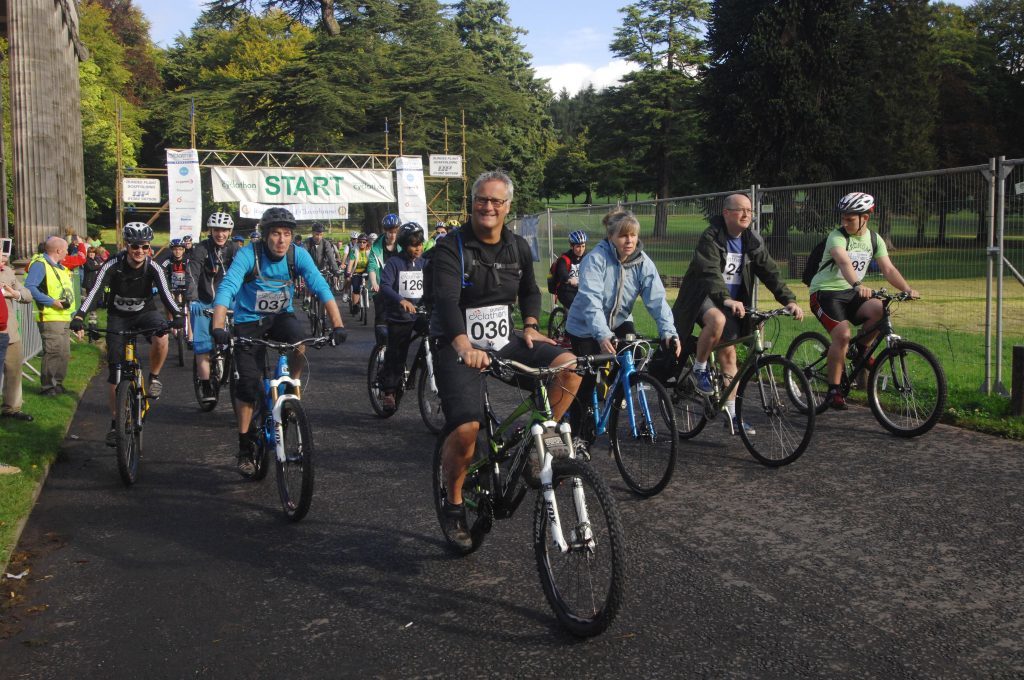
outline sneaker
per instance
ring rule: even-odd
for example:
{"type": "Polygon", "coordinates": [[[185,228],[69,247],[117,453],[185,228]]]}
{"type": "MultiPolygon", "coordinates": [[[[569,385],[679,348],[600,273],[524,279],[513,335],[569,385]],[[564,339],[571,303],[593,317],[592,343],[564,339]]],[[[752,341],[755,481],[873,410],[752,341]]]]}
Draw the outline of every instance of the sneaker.
{"type": "Polygon", "coordinates": [[[237,470],[239,474],[245,477],[252,477],[256,472],[255,464],[252,459],[251,453],[245,453],[239,452],[237,460],[237,470]]]}
{"type": "Polygon", "coordinates": [[[701,370],[695,368],[691,373],[691,379],[696,389],[703,394],[708,395],[713,394],[714,390],[711,379],[711,372],[707,369],[701,370]]]}
{"type": "Polygon", "coordinates": [[[114,447],[117,445],[117,441],[118,437],[116,428],[111,428],[106,435],[105,440],[106,445],[110,447],[114,447]]]}
{"type": "Polygon", "coordinates": [[[29,414],[19,410],[20,411],[3,411],[0,416],[7,418],[13,418],[17,420],[21,420],[27,422],[33,421],[33,416],[29,414]]]}
{"type": "Polygon", "coordinates": [[[149,382],[148,391],[148,396],[151,398],[159,398],[162,393],[162,383],[159,378],[153,378],[151,377],[149,382]]]}
{"type": "Polygon", "coordinates": [[[725,421],[725,429],[730,430],[733,435],[736,435],[740,433],[740,427],[744,430],[748,436],[752,436],[756,434],[756,429],[747,423],[740,420],[738,416],[735,416],[725,421]]]}
{"type": "Polygon", "coordinates": [[[825,398],[826,405],[835,410],[847,410],[848,406],[844,396],[841,391],[830,389],[825,398]]]}
{"type": "Polygon", "coordinates": [[[385,394],[382,398],[381,402],[382,410],[386,413],[394,413],[397,409],[395,396],[392,394],[385,394]]]}
{"type": "Polygon", "coordinates": [[[453,543],[458,549],[465,551],[472,549],[472,538],[467,526],[465,514],[465,509],[463,504],[456,505],[449,503],[446,498],[443,505],[444,523],[444,529],[449,541],[453,543]]]}

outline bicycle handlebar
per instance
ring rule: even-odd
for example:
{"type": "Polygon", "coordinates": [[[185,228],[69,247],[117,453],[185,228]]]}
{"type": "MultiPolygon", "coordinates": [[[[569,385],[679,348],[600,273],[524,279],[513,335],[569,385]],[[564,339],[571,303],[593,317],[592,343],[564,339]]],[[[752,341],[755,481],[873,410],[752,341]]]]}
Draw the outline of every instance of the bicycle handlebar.
{"type": "Polygon", "coordinates": [[[769,311],[762,311],[754,309],[746,309],[746,315],[749,316],[754,323],[759,324],[776,317],[781,316],[792,316],[792,313],[784,307],[780,307],[769,311]]]}
{"type": "Polygon", "coordinates": [[[282,353],[292,351],[303,345],[312,345],[315,349],[320,349],[330,341],[330,336],[323,336],[306,338],[294,343],[289,343],[272,340],[251,337],[237,336],[232,339],[232,344],[245,345],[259,345],[264,346],[282,353]]]}
{"type": "Polygon", "coordinates": [[[892,294],[888,293],[886,288],[875,290],[872,291],[872,298],[892,302],[892,301],[901,302],[914,299],[911,294],[905,291],[902,291],[896,294],[892,294]]]}
{"type": "Polygon", "coordinates": [[[106,333],[112,335],[124,336],[137,335],[151,333],[156,333],[171,330],[170,324],[163,324],[163,325],[146,329],[131,329],[118,331],[106,328],[94,327],[88,327],[84,330],[89,333],[106,333]]]}
{"type": "MultiPolygon", "coordinates": [[[[617,355],[609,353],[605,354],[587,355],[574,358],[556,366],[532,367],[510,359],[503,359],[491,352],[486,352],[491,364],[481,371],[502,379],[507,372],[534,377],[549,377],[568,370],[576,372],[595,370],[596,365],[617,359],[617,355]]],[[[458,363],[463,363],[462,358],[458,357],[458,363]]]]}

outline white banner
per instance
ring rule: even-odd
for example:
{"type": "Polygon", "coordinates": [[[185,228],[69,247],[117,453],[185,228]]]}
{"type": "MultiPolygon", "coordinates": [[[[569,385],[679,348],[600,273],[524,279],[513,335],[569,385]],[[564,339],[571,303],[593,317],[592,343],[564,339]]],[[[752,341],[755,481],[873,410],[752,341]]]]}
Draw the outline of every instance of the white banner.
{"type": "Polygon", "coordinates": [[[162,202],[160,187],[159,179],[129,178],[122,178],[122,194],[124,203],[158,204],[162,202]]]}
{"type": "Polygon", "coordinates": [[[430,230],[427,221],[427,208],[425,196],[423,166],[421,157],[399,157],[396,161],[396,173],[399,213],[400,218],[403,224],[407,222],[417,222],[424,230],[425,239],[430,230]]]}
{"type": "Polygon", "coordinates": [[[168,196],[170,223],[170,239],[179,238],[189,234],[197,242],[201,234],[202,217],[201,179],[196,149],[176,150],[167,149],[168,196]]]}
{"type": "Polygon", "coordinates": [[[378,203],[395,202],[390,171],[368,170],[301,168],[258,168],[212,167],[213,198],[217,202],[238,202],[245,201],[268,204],[299,204],[378,203]]]}
{"type": "Polygon", "coordinates": [[[239,217],[247,219],[260,219],[265,211],[272,207],[278,207],[288,209],[295,217],[297,221],[330,220],[343,220],[349,218],[349,207],[347,203],[324,204],[269,204],[241,201],[239,209],[239,217]]]}
{"type": "Polygon", "coordinates": [[[431,154],[429,157],[429,167],[430,175],[434,177],[447,177],[460,178],[463,176],[462,161],[462,155],[447,155],[431,154]]]}

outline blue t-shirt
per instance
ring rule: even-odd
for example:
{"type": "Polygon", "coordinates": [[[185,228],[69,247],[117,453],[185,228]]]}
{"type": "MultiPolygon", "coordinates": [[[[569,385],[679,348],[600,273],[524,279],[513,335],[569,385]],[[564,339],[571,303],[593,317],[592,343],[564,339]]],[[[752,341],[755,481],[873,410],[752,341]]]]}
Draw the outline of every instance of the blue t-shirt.
{"type": "Polygon", "coordinates": [[[744,261],[742,243],[742,237],[735,238],[727,238],[727,251],[725,268],[723,272],[723,278],[731,298],[735,300],[741,299],[742,289],[742,272],[744,261]]]}

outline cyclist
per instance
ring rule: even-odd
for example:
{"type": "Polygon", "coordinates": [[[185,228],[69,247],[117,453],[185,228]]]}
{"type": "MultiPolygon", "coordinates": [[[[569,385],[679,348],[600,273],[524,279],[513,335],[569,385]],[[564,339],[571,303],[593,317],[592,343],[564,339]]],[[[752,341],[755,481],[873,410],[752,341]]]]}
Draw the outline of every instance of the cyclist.
{"type": "Polygon", "coordinates": [[[185,253],[184,257],[187,259],[190,259],[192,254],[192,250],[194,246],[193,238],[191,234],[187,234],[181,237],[184,244],[185,249],[185,253]]]}
{"type": "MultiPolygon", "coordinates": [[[[569,249],[558,257],[551,267],[551,275],[548,289],[556,295],[561,305],[566,309],[570,309],[579,289],[579,278],[580,264],[586,251],[587,235],[585,231],[580,230],[569,233],[568,240],[570,245],[569,249]]],[[[642,256],[642,250],[636,245],[636,251],[642,256]]],[[[638,227],[634,234],[638,238],[638,227]]]]}
{"type": "Polygon", "coordinates": [[[185,250],[184,243],[181,239],[172,239],[168,245],[169,256],[162,261],[158,263],[163,269],[171,288],[172,293],[184,293],[188,288],[188,263],[184,257],[185,250]]]}
{"type": "Polygon", "coordinates": [[[423,231],[419,224],[411,222],[402,225],[396,240],[401,249],[401,255],[388,260],[381,274],[381,287],[380,292],[383,302],[384,317],[387,323],[387,346],[381,380],[384,393],[381,404],[384,411],[391,413],[396,409],[395,393],[403,377],[409,347],[414,331],[427,330],[417,327],[417,307],[423,295],[424,241],[423,231]]]}
{"type": "MultiPolygon", "coordinates": [[[[810,285],[810,309],[831,336],[827,365],[829,389],[826,398],[826,403],[834,409],[846,410],[847,404],[840,388],[843,363],[848,351],[851,337],[851,323],[856,325],[879,322],[883,314],[882,300],[873,299],[870,287],[860,285],[871,259],[875,260],[882,275],[890,284],[916,298],[920,295],[911,288],[889,258],[884,239],[873,237],[867,225],[876,203],[870,193],[854,192],[843,196],[837,204],[841,225],[828,236],[820,266],[810,285]]],[[[873,334],[865,338],[866,343],[873,340],[873,334]]],[[[862,352],[865,347],[859,346],[855,349],[862,352]]]]}
{"type": "MultiPolygon", "coordinates": [[[[786,286],[778,266],[769,253],[760,235],[750,229],[753,215],[751,200],[740,192],[725,197],[722,214],[711,218],[709,227],[701,234],[692,260],[680,286],[680,290],[672,311],[680,338],[688,338],[695,323],[702,327],[698,340],[692,376],[697,390],[709,395],[714,391],[707,365],[712,349],[721,341],[739,337],[741,321],[752,301],[757,277],[797,320],[802,320],[803,312],[791,290],[786,286]]],[[[754,427],[740,422],[735,413],[735,388],[725,403],[729,417],[724,425],[737,435],[741,426],[750,435],[755,434],[754,427]]],[[[730,377],[737,373],[737,359],[735,346],[720,348],[717,355],[723,373],[730,377]]]]}
{"type": "Polygon", "coordinates": [[[213,349],[213,342],[210,333],[210,319],[203,312],[212,307],[218,286],[228,270],[240,246],[230,238],[234,227],[233,218],[226,212],[214,212],[207,218],[208,238],[194,247],[194,253],[189,263],[189,289],[188,298],[191,302],[191,313],[194,351],[197,376],[199,380],[204,401],[211,402],[215,399],[213,387],[210,382],[210,353],[213,349]]]}
{"type": "Polygon", "coordinates": [[[261,237],[259,230],[254,230],[250,233],[249,238],[250,242],[254,243],[259,241],[261,237]]]}
{"type": "MultiPolygon", "coordinates": [[[[302,325],[293,313],[294,279],[300,276],[323,303],[333,326],[331,334],[332,344],[344,342],[346,335],[338,308],[329,285],[320,273],[308,252],[292,243],[295,221],[291,212],[284,208],[274,207],[266,210],[260,220],[261,242],[239,250],[215,295],[212,337],[220,345],[230,343],[230,335],[224,328],[228,306],[234,309],[235,335],[245,337],[265,337],[284,342],[298,342],[306,337],[302,325]]],[[[248,432],[255,402],[262,397],[260,369],[264,361],[265,350],[242,346],[235,351],[235,364],[238,377],[235,401],[239,432],[238,469],[246,477],[254,472],[252,457],[254,447],[248,432]]],[[[297,378],[301,375],[304,347],[300,347],[291,357],[291,374],[297,378]]]]}
{"type": "MultiPolygon", "coordinates": [[[[659,335],[668,350],[678,357],[681,352],[681,344],[677,336],[672,313],[667,301],[664,287],[655,264],[643,251],[639,238],[640,225],[632,211],[618,209],[607,213],[603,219],[607,235],[578,266],[579,294],[574,294],[576,302],[569,309],[566,325],[573,351],[577,356],[616,352],[614,340],[636,332],[631,311],[637,299],[642,298],[645,306],[656,323],[659,335]]],[[[596,376],[587,373],[579,386],[585,398],[594,388],[596,376]]],[[[573,432],[580,432],[581,422],[572,422],[573,432]]],[[[573,232],[569,237],[577,236],[584,232],[573,232]]]]}
{"type": "Polygon", "coordinates": [[[315,265],[322,271],[327,271],[336,277],[341,273],[337,261],[337,256],[333,245],[329,240],[324,238],[325,227],[320,223],[315,221],[312,226],[312,235],[305,241],[303,245],[313,258],[315,265]]]}
{"type": "Polygon", "coordinates": [[[401,249],[397,241],[398,230],[401,224],[399,216],[393,213],[385,216],[382,221],[382,227],[384,231],[384,237],[374,242],[370,249],[369,262],[367,269],[370,290],[373,292],[375,337],[378,343],[386,342],[387,325],[384,310],[384,301],[380,294],[380,274],[387,260],[399,254],[401,249]]]}
{"type": "MultiPolygon", "coordinates": [[[[472,216],[465,226],[442,239],[432,251],[431,270],[433,309],[429,331],[436,345],[435,372],[446,422],[443,432],[443,467],[448,495],[444,504],[445,528],[452,541],[464,549],[472,546],[462,502],[462,486],[483,417],[483,377],[480,372],[490,364],[486,349],[533,366],[556,365],[573,358],[571,354],[540,333],[537,322],[542,298],[534,274],[532,250],[526,240],[504,227],[514,190],[511,179],[501,171],[483,173],[473,184],[472,216]],[[510,306],[518,300],[524,324],[523,334],[513,333],[510,306]]],[[[554,420],[559,420],[571,404],[580,380],[574,372],[559,372],[550,390],[554,420]]]]}
{"type": "Polygon", "coordinates": [[[444,237],[447,233],[448,229],[447,224],[443,221],[436,221],[435,228],[433,234],[424,244],[424,252],[427,252],[433,248],[437,241],[444,237]]]}
{"type": "MultiPolygon", "coordinates": [[[[108,260],[100,271],[97,281],[72,319],[70,328],[81,339],[84,333],[86,314],[105,302],[108,311],[107,324],[107,348],[109,395],[111,427],[106,436],[107,446],[116,446],[116,391],[117,367],[123,358],[125,337],[111,332],[135,329],[147,329],[166,326],[181,329],[185,325],[182,313],[175,303],[163,269],[151,259],[150,252],[153,232],[150,226],[141,222],[131,222],[124,226],[122,234],[127,249],[108,260]],[[156,310],[154,300],[158,294],[171,318],[169,325],[165,316],[156,310]],[[110,293],[104,297],[103,290],[108,288],[110,293]]],[[[155,399],[161,396],[162,386],[159,375],[168,352],[168,340],[165,331],[145,334],[151,345],[149,356],[150,366],[148,396],[155,399]]]]}
{"type": "Polygon", "coordinates": [[[364,278],[369,262],[369,240],[367,234],[359,234],[356,249],[350,253],[346,268],[346,277],[349,281],[351,293],[351,299],[350,314],[355,315],[360,303],[364,278]]]}

